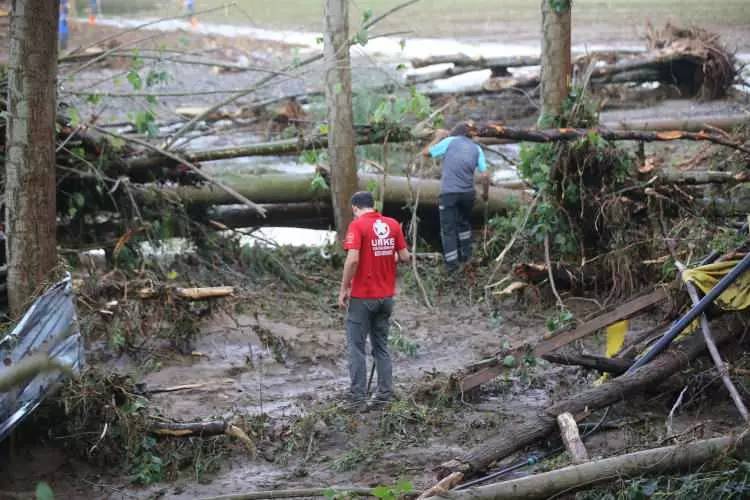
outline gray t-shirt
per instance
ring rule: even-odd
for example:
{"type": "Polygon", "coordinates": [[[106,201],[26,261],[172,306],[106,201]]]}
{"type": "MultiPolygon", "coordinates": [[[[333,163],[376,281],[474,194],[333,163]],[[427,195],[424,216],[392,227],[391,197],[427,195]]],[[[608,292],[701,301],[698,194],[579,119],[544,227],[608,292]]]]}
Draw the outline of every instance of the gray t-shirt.
{"type": "Polygon", "coordinates": [[[474,170],[478,169],[481,173],[486,171],[486,163],[484,154],[481,148],[469,138],[462,136],[451,136],[444,139],[429,149],[431,157],[443,157],[443,166],[441,180],[441,194],[474,192],[474,170]]]}

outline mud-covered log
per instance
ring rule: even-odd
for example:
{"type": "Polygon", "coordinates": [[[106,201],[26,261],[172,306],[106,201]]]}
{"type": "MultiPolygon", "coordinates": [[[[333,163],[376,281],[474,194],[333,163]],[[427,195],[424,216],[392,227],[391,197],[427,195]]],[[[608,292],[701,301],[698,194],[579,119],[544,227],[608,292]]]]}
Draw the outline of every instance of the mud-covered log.
{"type": "MultiPolygon", "coordinates": [[[[501,433],[488,439],[462,456],[442,464],[436,469],[440,478],[455,472],[462,472],[468,476],[486,470],[491,464],[508,456],[512,453],[549,435],[556,427],[556,416],[566,412],[577,414],[586,409],[593,411],[613,404],[665,380],[670,376],[685,367],[705,349],[705,344],[702,336],[694,334],[681,343],[674,345],[650,363],[629,375],[624,375],[566,398],[550,406],[543,412],[527,419],[520,424],[503,428],[501,433]]],[[[720,344],[734,337],[736,333],[724,330],[715,334],[715,342],[720,344]]]]}
{"type": "Polygon", "coordinates": [[[645,474],[654,475],[687,470],[702,470],[711,463],[717,463],[729,456],[740,459],[747,458],[750,453],[750,435],[746,433],[739,436],[727,436],[641,451],[571,466],[552,471],[494,484],[443,494],[445,498],[482,500],[487,499],[532,499],[553,498],[562,493],[572,493],[577,489],[590,487],[595,484],[611,481],[616,478],[640,477],[645,474]]]}

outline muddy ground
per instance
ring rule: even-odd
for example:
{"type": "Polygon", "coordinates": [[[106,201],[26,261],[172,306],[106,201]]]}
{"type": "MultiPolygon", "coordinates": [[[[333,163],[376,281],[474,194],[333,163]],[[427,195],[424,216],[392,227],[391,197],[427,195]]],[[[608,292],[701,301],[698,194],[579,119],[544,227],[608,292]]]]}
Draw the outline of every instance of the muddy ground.
{"type": "MultiPolygon", "coordinates": [[[[336,404],[336,398],[347,386],[343,316],[334,304],[339,270],[331,267],[318,271],[324,282],[314,293],[292,291],[278,283],[244,282],[243,313],[219,312],[198,322],[200,333],[189,349],[158,348],[144,358],[115,353],[106,338],[89,338],[90,363],[115,371],[128,372],[151,388],[197,383],[204,386],[192,390],[154,395],[149,403],[167,417],[182,420],[268,416],[268,433],[259,443],[255,458],[237,442],[231,442],[213,467],[182,470],[175,481],[146,486],[133,485],[133,472],[89,463],[66,452],[59,442],[31,422],[23,434],[37,434],[16,445],[5,443],[0,456],[0,498],[27,498],[38,481],[48,481],[59,498],[192,498],[251,490],[314,486],[393,484],[400,477],[410,479],[418,491],[434,482],[432,467],[463,452],[512,423],[540,410],[551,401],[593,383],[597,376],[575,368],[554,366],[544,363],[516,368],[484,387],[475,400],[440,402],[437,382],[464,366],[492,355],[504,346],[535,342],[548,333],[547,321],[556,316],[549,297],[539,298],[534,294],[508,298],[491,307],[481,297],[487,268],[480,268],[457,286],[444,281],[434,264],[429,279],[436,308],[426,309],[409,276],[402,276],[392,332],[416,345],[416,352],[394,347],[394,372],[402,405],[386,412],[349,413],[336,404]],[[289,451],[289,427],[302,416],[310,416],[314,431],[289,451]],[[278,352],[263,345],[259,333],[281,340],[278,352]]],[[[635,402],[613,407],[601,432],[591,437],[588,446],[594,457],[666,442],[665,417],[682,387],[679,381],[661,395],[645,394],[635,402]]],[[[294,47],[281,43],[199,35],[177,31],[146,43],[157,49],[162,44],[192,53],[233,61],[242,56],[252,63],[272,65],[295,58],[294,47]]],[[[686,437],[715,435],[739,423],[712,376],[707,375],[694,400],[684,406],[673,423],[673,432],[689,431],[686,437]],[[696,429],[693,424],[704,419],[710,404],[710,420],[696,429]],[[704,398],[713,391],[715,399],[704,398]]],[[[166,65],[173,77],[158,91],[249,87],[258,74],[228,73],[218,76],[209,69],[166,65]]],[[[631,114],[661,117],[728,110],[746,112],[746,101],[733,100],[698,105],[678,100],[651,110],[619,111],[616,120],[631,114]]],[[[63,88],[82,89],[96,81],[127,73],[130,62],[125,59],[81,72],[63,88]]],[[[96,106],[101,121],[128,120],[128,112],[143,105],[143,100],[109,100],[96,106]]],[[[605,306],[594,297],[581,298],[565,292],[566,306],[581,320],[605,306]]],[[[303,80],[290,79],[263,92],[267,96],[318,86],[319,73],[312,72],[303,80]]],[[[161,116],[168,117],[177,106],[214,103],[215,95],[195,98],[164,97],[158,104],[161,116]]],[[[71,44],[85,46],[113,32],[111,28],[74,29],[71,44]]],[[[667,310],[657,310],[634,322],[634,330],[657,324],[667,310]]],[[[381,67],[364,59],[358,77],[384,73],[381,67]]],[[[106,82],[103,90],[127,92],[127,82],[106,82]]],[[[602,352],[602,339],[597,336],[585,345],[593,352],[602,352]]],[[[567,459],[558,455],[539,467],[557,467],[567,459]]],[[[106,323],[107,319],[83,305],[87,317],[106,323]]],[[[586,420],[593,425],[602,420],[603,413],[595,413],[586,420]]],[[[126,34],[125,41],[154,34],[126,34]]]]}

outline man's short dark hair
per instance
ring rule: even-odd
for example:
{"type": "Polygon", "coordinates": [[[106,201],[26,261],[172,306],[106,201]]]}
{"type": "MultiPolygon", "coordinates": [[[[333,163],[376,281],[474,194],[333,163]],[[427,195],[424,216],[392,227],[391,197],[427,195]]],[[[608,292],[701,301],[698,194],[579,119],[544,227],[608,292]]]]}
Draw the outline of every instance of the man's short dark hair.
{"type": "Polygon", "coordinates": [[[351,205],[355,207],[363,209],[368,208],[374,208],[374,198],[372,193],[368,191],[359,191],[354,194],[351,199],[351,205]]]}
{"type": "Polygon", "coordinates": [[[452,136],[458,136],[471,137],[472,133],[472,127],[470,123],[464,122],[460,122],[453,128],[450,134],[452,136]]]}

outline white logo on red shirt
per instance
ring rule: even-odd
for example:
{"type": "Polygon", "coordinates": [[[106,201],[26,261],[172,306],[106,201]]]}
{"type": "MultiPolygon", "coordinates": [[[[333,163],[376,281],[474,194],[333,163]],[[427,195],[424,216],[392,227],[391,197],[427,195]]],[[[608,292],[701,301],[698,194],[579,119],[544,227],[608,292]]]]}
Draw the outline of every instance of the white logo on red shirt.
{"type": "Polygon", "coordinates": [[[395,238],[389,237],[390,233],[390,227],[387,223],[380,219],[377,219],[373,224],[372,228],[376,238],[371,240],[371,247],[375,256],[388,256],[393,255],[395,248],[395,238]]]}
{"type": "Polygon", "coordinates": [[[389,225],[380,219],[377,219],[374,223],[372,227],[375,234],[379,239],[383,239],[388,237],[390,233],[390,229],[389,225]]]}

